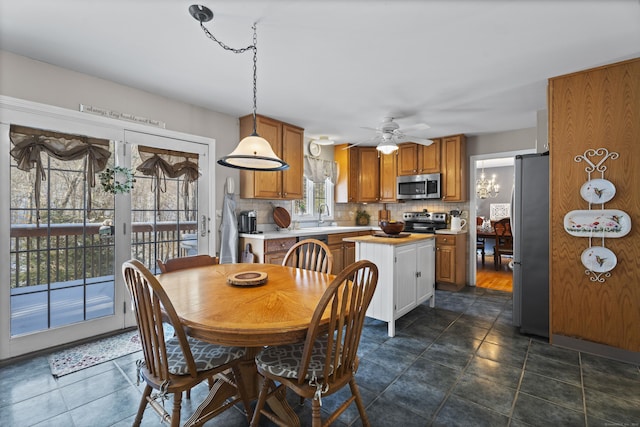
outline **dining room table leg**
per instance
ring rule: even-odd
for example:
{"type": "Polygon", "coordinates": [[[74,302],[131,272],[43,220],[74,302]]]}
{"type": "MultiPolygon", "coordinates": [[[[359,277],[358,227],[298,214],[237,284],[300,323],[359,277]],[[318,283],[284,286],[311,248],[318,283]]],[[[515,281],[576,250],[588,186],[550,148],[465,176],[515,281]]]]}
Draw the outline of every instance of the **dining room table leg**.
{"type": "MultiPolygon", "coordinates": [[[[197,427],[218,414],[213,411],[219,408],[229,399],[234,397],[238,392],[229,377],[223,377],[221,373],[216,379],[206,398],[198,407],[184,425],[186,427],[197,427]]],[[[248,348],[244,357],[240,360],[238,368],[239,374],[235,380],[242,383],[245,394],[244,398],[250,401],[257,400],[259,392],[265,379],[258,373],[255,363],[255,357],[262,348],[257,348],[248,348]]],[[[286,400],[286,389],[284,388],[268,398],[266,402],[272,411],[289,426],[300,427],[300,422],[297,415],[286,400]]],[[[247,418],[250,423],[253,414],[246,413],[247,418]]]]}

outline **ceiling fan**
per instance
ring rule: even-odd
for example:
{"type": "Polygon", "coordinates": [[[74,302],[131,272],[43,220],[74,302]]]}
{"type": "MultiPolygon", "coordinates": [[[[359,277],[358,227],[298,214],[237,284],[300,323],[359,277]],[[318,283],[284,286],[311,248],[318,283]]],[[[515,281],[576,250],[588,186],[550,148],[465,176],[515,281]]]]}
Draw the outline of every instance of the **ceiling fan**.
{"type": "MultiPolygon", "coordinates": [[[[377,128],[373,128],[363,127],[365,129],[375,130],[376,136],[369,141],[379,141],[376,148],[384,154],[389,154],[398,149],[397,143],[408,142],[412,142],[428,146],[434,142],[425,138],[409,135],[409,133],[430,128],[429,125],[422,123],[406,127],[401,129],[399,124],[395,122],[393,117],[385,117],[377,128]]],[[[361,144],[362,143],[353,143],[348,148],[361,144]]]]}

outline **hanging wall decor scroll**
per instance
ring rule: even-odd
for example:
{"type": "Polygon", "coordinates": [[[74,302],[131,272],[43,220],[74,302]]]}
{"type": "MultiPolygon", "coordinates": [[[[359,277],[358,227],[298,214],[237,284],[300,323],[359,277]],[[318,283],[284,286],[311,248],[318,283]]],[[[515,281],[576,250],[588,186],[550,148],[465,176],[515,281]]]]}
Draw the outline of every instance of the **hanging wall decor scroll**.
{"type": "Polygon", "coordinates": [[[607,277],[611,277],[611,272],[617,264],[617,258],[614,252],[605,247],[605,238],[619,238],[628,234],[631,228],[631,219],[627,213],[619,210],[605,209],[605,204],[613,199],[616,193],[615,185],[604,177],[607,167],[603,164],[609,159],[616,160],[620,155],[616,152],[610,152],[605,148],[587,149],[582,155],[577,155],[574,159],[577,163],[586,162],[587,181],[580,187],[580,195],[588,204],[588,210],[574,210],[567,213],[564,218],[564,228],[572,236],[589,238],[589,246],[581,253],[581,261],[586,269],[585,274],[589,276],[592,282],[604,283],[607,277]],[[599,174],[601,176],[592,178],[592,174],[599,174]],[[594,163],[594,159],[599,159],[598,163],[594,163]],[[599,241],[600,245],[592,245],[599,241]]]}

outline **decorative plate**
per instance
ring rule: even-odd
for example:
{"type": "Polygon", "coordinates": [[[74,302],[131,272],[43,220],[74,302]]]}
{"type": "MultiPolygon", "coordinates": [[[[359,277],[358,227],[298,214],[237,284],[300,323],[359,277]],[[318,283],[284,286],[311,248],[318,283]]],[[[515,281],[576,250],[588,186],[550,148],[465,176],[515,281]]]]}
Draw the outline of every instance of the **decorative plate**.
{"type": "Polygon", "coordinates": [[[232,274],[227,277],[227,282],[232,285],[239,286],[257,286],[262,285],[266,283],[268,278],[267,274],[263,272],[253,271],[246,271],[232,274]]]}
{"type": "Polygon", "coordinates": [[[617,238],[622,237],[629,233],[631,226],[631,220],[628,214],[619,210],[606,209],[602,210],[576,210],[568,212],[564,218],[564,225],[565,229],[570,235],[580,237],[594,237],[617,238]]]}
{"type": "Polygon", "coordinates": [[[610,271],[617,265],[617,257],[612,251],[604,247],[598,246],[592,247],[585,249],[581,256],[581,260],[584,266],[589,270],[598,273],[602,273],[610,271]]]}
{"type": "Polygon", "coordinates": [[[616,195],[616,189],[612,182],[605,179],[593,179],[584,183],[580,189],[580,193],[583,199],[588,202],[594,204],[602,204],[611,200],[616,195]]]}

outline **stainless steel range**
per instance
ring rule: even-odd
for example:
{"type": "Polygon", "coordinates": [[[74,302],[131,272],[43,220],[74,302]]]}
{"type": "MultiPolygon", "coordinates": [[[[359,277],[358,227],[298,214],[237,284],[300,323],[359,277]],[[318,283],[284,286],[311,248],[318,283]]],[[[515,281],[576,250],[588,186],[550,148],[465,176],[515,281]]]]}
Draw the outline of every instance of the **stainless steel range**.
{"type": "Polygon", "coordinates": [[[404,231],[414,233],[433,233],[437,230],[447,228],[448,213],[432,213],[425,211],[420,212],[407,212],[403,213],[403,220],[405,223],[404,231]]]}

